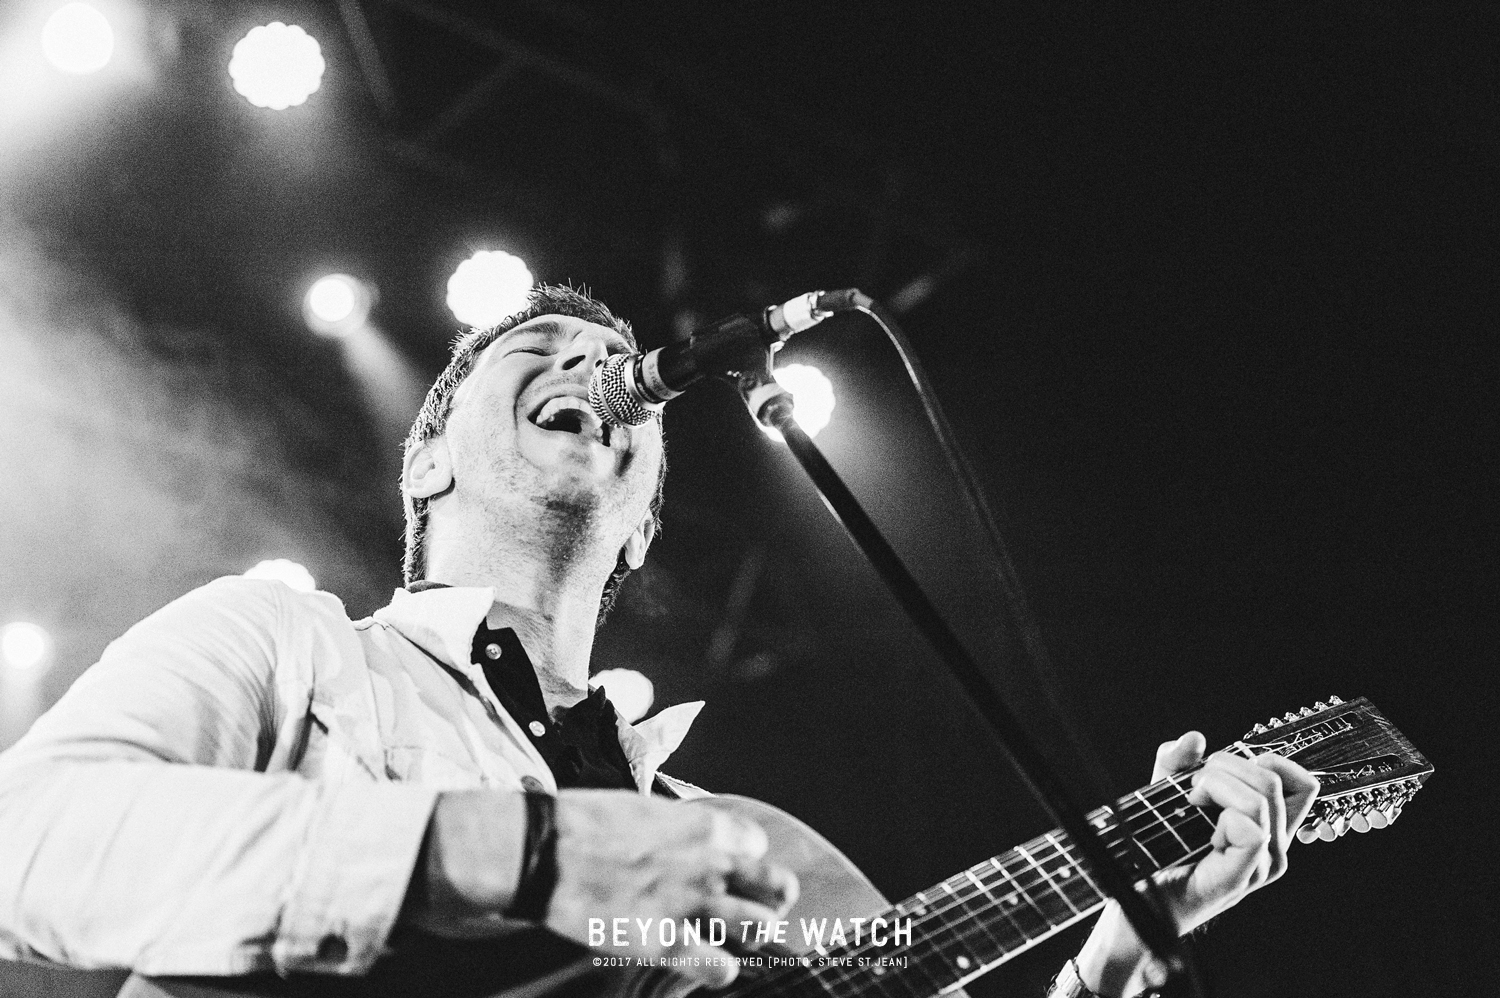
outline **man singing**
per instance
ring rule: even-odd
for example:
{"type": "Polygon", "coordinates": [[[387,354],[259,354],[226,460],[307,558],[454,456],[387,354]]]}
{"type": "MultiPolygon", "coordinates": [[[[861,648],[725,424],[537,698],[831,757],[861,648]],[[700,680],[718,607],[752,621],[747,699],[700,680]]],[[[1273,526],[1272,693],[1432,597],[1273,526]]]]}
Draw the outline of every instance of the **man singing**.
{"type": "MultiPolygon", "coordinates": [[[[129,630],[0,761],[0,955],[190,977],[249,976],[266,990],[318,994],[359,986],[435,994],[472,972],[485,985],[534,979],[589,939],[589,919],[775,921],[796,901],[796,878],[766,858],[766,834],[749,822],[677,799],[704,793],[658,772],[701,705],[678,705],[632,727],[588,681],[594,632],[628,572],[642,565],[655,532],[665,467],[661,426],[603,427],[585,402],[591,373],[609,354],[636,349],[630,328],[601,304],[568,288],[537,287],[526,309],[492,329],[462,336],[407,440],[401,486],[407,514],[406,587],[370,618],[351,622],[337,597],[244,578],[222,578],[177,600],[129,630]]],[[[1184,932],[1284,872],[1288,837],[1308,812],[1317,782],[1292,761],[1214,756],[1194,779],[1193,801],[1221,808],[1211,853],[1163,882],[1177,925],[1184,932]]],[[[1160,972],[1113,905],[1053,987],[1056,994],[1130,995],[1155,984],[1160,972]]],[[[732,953],[704,941],[670,949],[634,934],[613,955],[690,957],[680,971],[702,985],[725,985],[739,972],[732,953]]],[[[1195,766],[1204,744],[1194,732],[1158,752],[1157,776],[1195,766]]]]}

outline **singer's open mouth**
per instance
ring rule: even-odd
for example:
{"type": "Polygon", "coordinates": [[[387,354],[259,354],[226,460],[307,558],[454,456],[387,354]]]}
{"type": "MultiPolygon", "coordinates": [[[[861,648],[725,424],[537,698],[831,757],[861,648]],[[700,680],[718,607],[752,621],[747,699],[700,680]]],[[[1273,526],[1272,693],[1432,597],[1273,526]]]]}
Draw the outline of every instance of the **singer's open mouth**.
{"type": "Polygon", "coordinates": [[[606,447],[611,446],[612,428],[600,420],[585,400],[569,395],[563,395],[550,399],[531,415],[531,421],[541,429],[554,432],[564,432],[585,437],[595,441],[606,447]]]}

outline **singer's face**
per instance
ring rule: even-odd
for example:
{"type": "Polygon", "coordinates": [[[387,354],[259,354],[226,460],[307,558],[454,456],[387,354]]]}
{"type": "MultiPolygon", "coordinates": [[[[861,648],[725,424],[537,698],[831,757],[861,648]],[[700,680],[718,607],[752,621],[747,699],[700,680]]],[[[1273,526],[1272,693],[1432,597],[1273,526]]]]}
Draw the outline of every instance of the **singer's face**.
{"type": "Polygon", "coordinates": [[[612,353],[631,352],[634,345],[610,327],[567,316],[545,315],[517,326],[484,349],[456,395],[446,434],[453,462],[455,487],[499,490],[496,495],[520,496],[559,510],[614,511],[625,521],[643,515],[655,490],[662,452],[660,425],[655,419],[640,427],[610,427],[602,424],[587,403],[587,389],[594,370],[612,353]]]}

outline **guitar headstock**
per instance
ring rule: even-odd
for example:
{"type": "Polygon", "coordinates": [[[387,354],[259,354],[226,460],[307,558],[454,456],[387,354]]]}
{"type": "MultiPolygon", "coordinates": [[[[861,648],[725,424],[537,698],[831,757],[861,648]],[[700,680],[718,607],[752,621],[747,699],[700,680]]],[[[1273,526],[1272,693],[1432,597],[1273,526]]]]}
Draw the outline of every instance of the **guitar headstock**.
{"type": "Polygon", "coordinates": [[[1296,832],[1299,841],[1332,840],[1352,829],[1361,832],[1390,825],[1434,770],[1425,758],[1365,697],[1347,703],[1334,696],[1329,701],[1255,725],[1239,744],[1256,754],[1270,750],[1297,762],[1319,779],[1322,789],[1305,823],[1296,832]]]}

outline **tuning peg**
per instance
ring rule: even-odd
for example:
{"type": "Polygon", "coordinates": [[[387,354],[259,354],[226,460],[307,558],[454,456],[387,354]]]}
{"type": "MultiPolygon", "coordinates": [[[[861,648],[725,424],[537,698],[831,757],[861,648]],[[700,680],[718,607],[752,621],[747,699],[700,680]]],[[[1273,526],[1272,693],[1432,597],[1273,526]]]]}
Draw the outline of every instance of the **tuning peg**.
{"type": "Polygon", "coordinates": [[[1284,715],[1284,720],[1287,722],[1293,722],[1298,720],[1298,715],[1293,712],[1289,712],[1284,715]]]}
{"type": "Polygon", "coordinates": [[[1305,823],[1296,830],[1296,836],[1299,842],[1306,844],[1318,839],[1318,833],[1316,827],[1311,823],[1305,823]]]}
{"type": "Polygon", "coordinates": [[[1379,829],[1387,827],[1389,823],[1389,817],[1384,808],[1372,808],[1368,813],[1367,818],[1371,828],[1379,829]]]}
{"type": "Polygon", "coordinates": [[[1359,833],[1367,833],[1372,827],[1365,811],[1358,811],[1349,817],[1349,824],[1352,829],[1359,833]]]}
{"type": "Polygon", "coordinates": [[[1270,728],[1276,728],[1282,725],[1283,722],[1278,718],[1271,717],[1267,723],[1270,728]]]}
{"type": "Polygon", "coordinates": [[[1328,709],[1328,705],[1322,701],[1315,702],[1315,710],[1320,712],[1328,709]]]}
{"type": "Polygon", "coordinates": [[[1313,716],[1314,712],[1311,708],[1303,707],[1300,712],[1301,717],[1308,717],[1313,716]]]}
{"type": "Polygon", "coordinates": [[[1268,729],[1264,724],[1256,723],[1250,731],[1246,733],[1243,737],[1247,739],[1264,733],[1268,731],[1268,729]]]}
{"type": "Polygon", "coordinates": [[[1346,833],[1349,827],[1347,819],[1344,815],[1340,814],[1333,819],[1330,824],[1334,831],[1336,836],[1340,837],[1346,833]]]}
{"type": "Polygon", "coordinates": [[[1336,706],[1345,703],[1342,699],[1337,696],[1330,696],[1329,701],[1330,705],[1336,706]]]}
{"type": "Polygon", "coordinates": [[[1316,835],[1322,840],[1328,842],[1334,841],[1338,837],[1338,833],[1330,823],[1324,820],[1318,820],[1316,827],[1316,835]]]}

